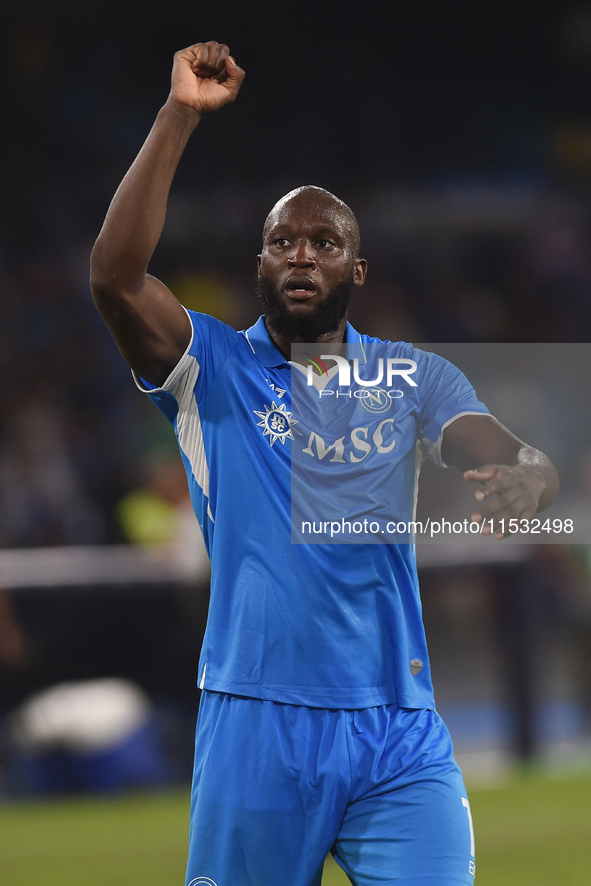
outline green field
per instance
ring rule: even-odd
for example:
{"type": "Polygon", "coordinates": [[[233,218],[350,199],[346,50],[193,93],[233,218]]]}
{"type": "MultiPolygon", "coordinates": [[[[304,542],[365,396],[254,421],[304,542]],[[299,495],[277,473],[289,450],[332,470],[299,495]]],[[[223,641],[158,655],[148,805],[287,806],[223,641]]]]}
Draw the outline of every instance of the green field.
{"type": "MultiPolygon", "coordinates": [[[[186,791],[162,795],[140,795],[118,798],[0,804],[0,881],[3,886],[128,886],[134,882],[143,886],[179,886],[183,883],[188,817],[188,797],[186,791]]],[[[477,886],[579,886],[591,882],[591,775],[554,778],[537,772],[514,777],[501,787],[469,790],[477,838],[477,886]]],[[[349,881],[331,859],[325,867],[324,886],[345,886],[349,881]]]]}

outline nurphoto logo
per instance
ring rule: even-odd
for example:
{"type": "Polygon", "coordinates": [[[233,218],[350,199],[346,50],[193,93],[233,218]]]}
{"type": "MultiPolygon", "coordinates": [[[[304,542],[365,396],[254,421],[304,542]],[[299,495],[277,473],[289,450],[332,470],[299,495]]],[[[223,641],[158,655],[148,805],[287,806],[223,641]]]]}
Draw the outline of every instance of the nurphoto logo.
{"type": "MultiPolygon", "coordinates": [[[[379,385],[384,380],[384,358],[378,358],[377,378],[371,379],[362,379],[359,375],[359,358],[354,358],[350,363],[345,357],[334,354],[322,354],[318,360],[309,359],[309,364],[306,368],[308,386],[314,386],[314,368],[318,370],[318,361],[328,376],[328,370],[322,360],[332,360],[338,365],[338,386],[349,387],[351,384],[351,362],[352,364],[354,381],[363,387],[371,387],[379,385]]],[[[385,385],[392,388],[394,376],[400,376],[410,385],[416,388],[417,384],[410,376],[417,370],[417,364],[415,360],[404,358],[387,358],[386,359],[386,378],[385,385]],[[399,364],[404,364],[405,369],[399,364]]]]}

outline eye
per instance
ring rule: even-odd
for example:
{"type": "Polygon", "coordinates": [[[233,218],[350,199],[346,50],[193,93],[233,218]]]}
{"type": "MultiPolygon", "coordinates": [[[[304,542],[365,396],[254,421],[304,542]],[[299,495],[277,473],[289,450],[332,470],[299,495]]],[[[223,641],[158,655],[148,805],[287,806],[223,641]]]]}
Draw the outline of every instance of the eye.
{"type": "Polygon", "coordinates": [[[323,238],[317,241],[318,245],[321,249],[327,249],[334,248],[335,246],[334,242],[328,239],[324,238],[323,238]]]}
{"type": "Polygon", "coordinates": [[[284,237],[277,237],[273,239],[272,244],[277,247],[281,248],[285,246],[289,243],[288,239],[284,237]]]}

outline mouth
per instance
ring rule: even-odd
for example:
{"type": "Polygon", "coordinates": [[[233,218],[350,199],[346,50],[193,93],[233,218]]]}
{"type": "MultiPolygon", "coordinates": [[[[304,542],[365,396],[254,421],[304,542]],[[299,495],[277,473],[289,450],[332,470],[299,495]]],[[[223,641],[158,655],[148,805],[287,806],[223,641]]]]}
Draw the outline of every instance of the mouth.
{"type": "Polygon", "coordinates": [[[317,293],[317,285],[313,280],[306,276],[297,276],[291,275],[287,280],[283,288],[287,295],[292,299],[300,301],[312,298],[317,293]]]}

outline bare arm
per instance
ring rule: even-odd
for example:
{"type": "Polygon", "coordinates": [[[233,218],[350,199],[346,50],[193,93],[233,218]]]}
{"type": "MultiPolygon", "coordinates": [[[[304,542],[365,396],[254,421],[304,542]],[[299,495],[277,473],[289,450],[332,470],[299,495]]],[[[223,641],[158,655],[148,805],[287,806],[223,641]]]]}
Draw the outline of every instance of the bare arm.
{"type": "Polygon", "coordinates": [[[164,382],[186,349],[190,336],[190,322],[184,310],[171,292],[163,283],[147,273],[147,268],[163,229],[169,192],[178,163],[189,139],[204,114],[234,100],[244,78],[244,72],[231,57],[227,46],[212,42],[194,45],[175,54],[170,94],[136,159],[116,192],[91,255],[91,288],[95,304],[109,327],[125,359],[134,371],[153,384],[160,385],[164,382]]]}
{"type": "MultiPolygon", "coordinates": [[[[466,481],[484,484],[474,495],[482,505],[470,518],[474,521],[529,518],[537,512],[547,508],[555,499],[559,486],[558,476],[552,463],[544,453],[524,443],[491,416],[470,415],[458,418],[445,429],[442,447],[442,456],[445,463],[455,465],[463,471],[466,481]]],[[[494,533],[499,538],[509,535],[507,531],[494,533]]],[[[484,526],[482,534],[490,534],[490,526],[484,526]]]]}

